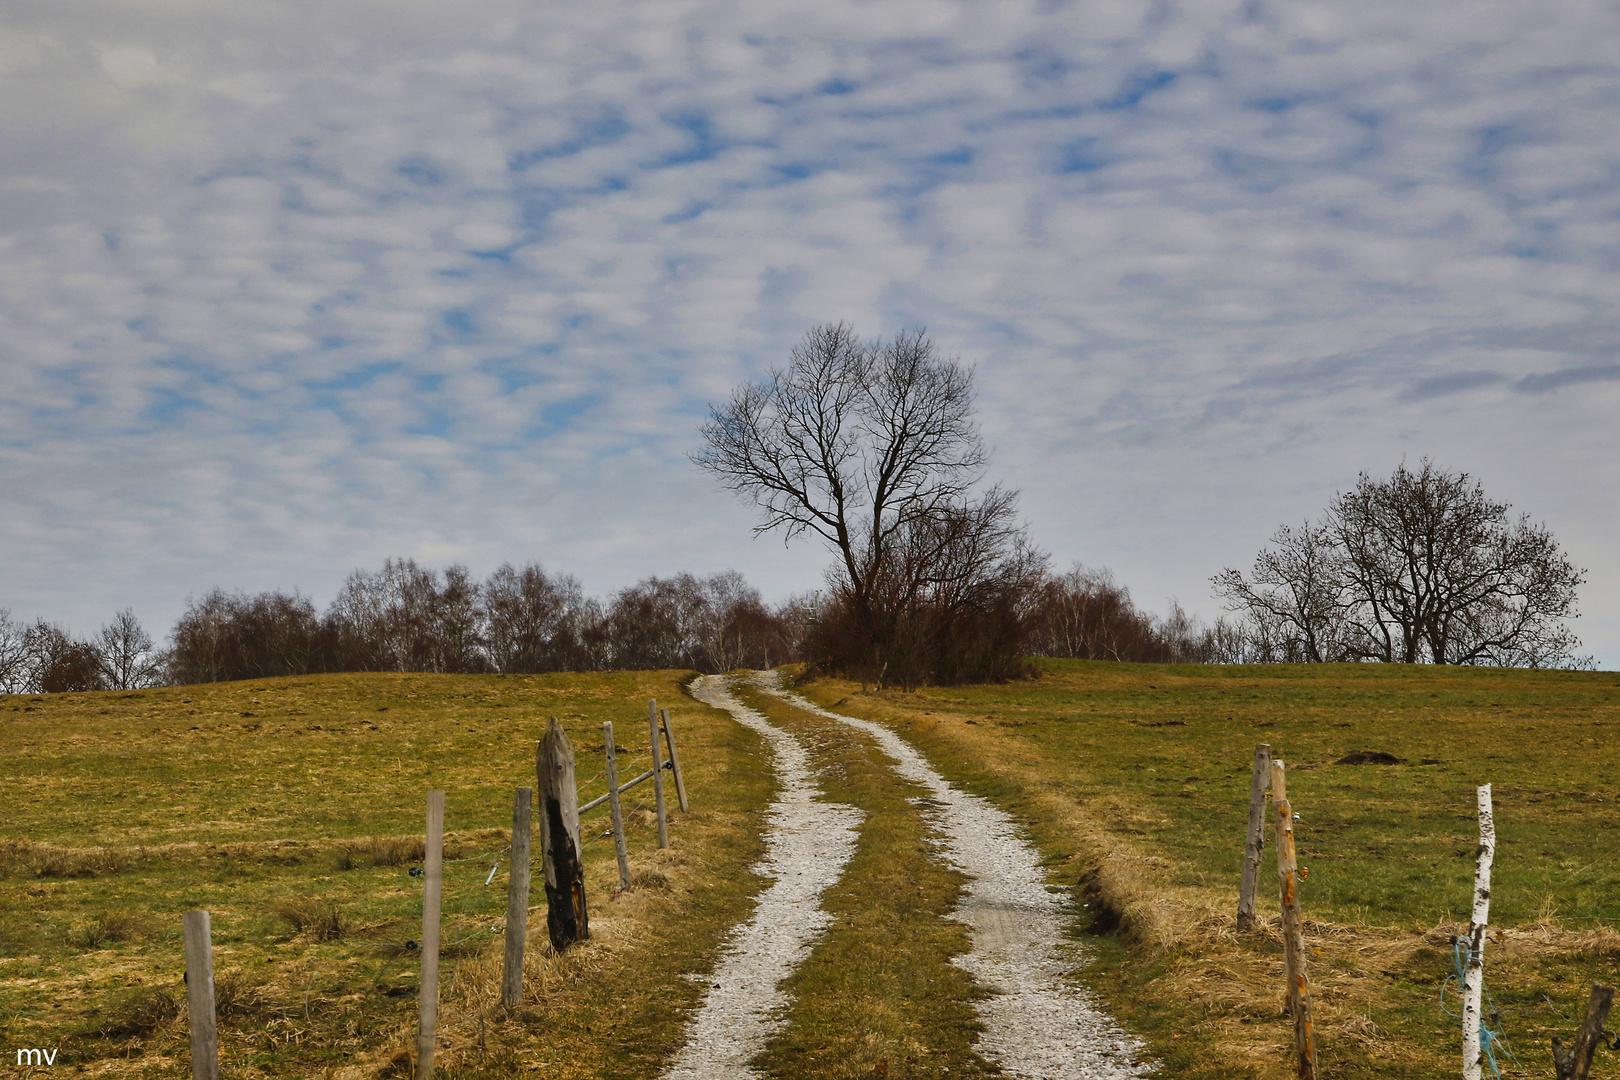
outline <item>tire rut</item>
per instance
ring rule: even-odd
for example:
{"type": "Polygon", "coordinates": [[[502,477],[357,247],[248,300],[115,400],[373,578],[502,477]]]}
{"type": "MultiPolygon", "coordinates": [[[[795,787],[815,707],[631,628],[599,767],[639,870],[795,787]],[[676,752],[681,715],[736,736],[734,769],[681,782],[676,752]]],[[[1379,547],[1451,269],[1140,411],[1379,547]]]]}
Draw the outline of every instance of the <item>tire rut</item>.
{"type": "Polygon", "coordinates": [[[719,962],[708,980],[711,984],[687,1030],[686,1042],[663,1075],[669,1080],[751,1080],[762,1075],[749,1063],[783,1025],[788,996],[778,985],[799,966],[833,916],[820,908],[821,894],[838,881],[855,850],[862,812],[852,806],[816,801],[822,796],[807,749],[796,739],[734,699],[726,676],[702,676],[691,685],[693,698],[728,712],[739,722],[762,735],[770,749],[780,791],[766,813],[766,853],[754,871],[774,881],[757,899],[753,915],[729,935],[719,962]]]}

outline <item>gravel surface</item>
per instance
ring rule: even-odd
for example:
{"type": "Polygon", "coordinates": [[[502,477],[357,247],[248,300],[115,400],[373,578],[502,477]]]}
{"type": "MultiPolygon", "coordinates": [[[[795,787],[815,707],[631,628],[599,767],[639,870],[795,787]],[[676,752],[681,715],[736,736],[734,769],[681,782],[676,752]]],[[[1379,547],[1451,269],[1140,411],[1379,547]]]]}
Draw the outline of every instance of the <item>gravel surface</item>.
{"type": "Polygon", "coordinates": [[[954,961],[995,995],[975,1005],[985,1026],[976,1050],[1015,1077],[1039,1080],[1093,1080],[1142,1076],[1154,1067],[1139,1061],[1143,1046],[1100,1008],[1094,996],[1064,978],[1078,946],[1064,932],[1067,920],[1058,897],[1048,892],[1037,853],[1025,842],[1011,818],[985,800],[951,787],[916,750],[882,725],[828,711],[782,686],[778,673],[758,673],[752,678],[761,688],[805,711],[846,724],[869,734],[894,762],[895,772],[925,788],[931,796],[914,801],[945,838],[942,847],[953,864],[972,879],[953,917],[969,925],[972,949],[954,961]]]}
{"type": "Polygon", "coordinates": [[[753,916],[731,934],[698,1013],[688,1028],[686,1043],[664,1075],[672,1080],[731,1080],[761,1076],[748,1063],[785,1021],[780,1017],[789,997],[777,985],[801,963],[832,916],[819,908],[821,894],[837,881],[854,852],[862,813],[851,806],[816,801],[820,796],[809,754],[795,738],[769,724],[762,715],[742,705],[728,692],[729,680],[723,676],[704,676],[690,688],[694,698],[725,711],[766,739],[780,791],[767,813],[766,854],[754,870],[774,881],[759,898],[753,916]]]}

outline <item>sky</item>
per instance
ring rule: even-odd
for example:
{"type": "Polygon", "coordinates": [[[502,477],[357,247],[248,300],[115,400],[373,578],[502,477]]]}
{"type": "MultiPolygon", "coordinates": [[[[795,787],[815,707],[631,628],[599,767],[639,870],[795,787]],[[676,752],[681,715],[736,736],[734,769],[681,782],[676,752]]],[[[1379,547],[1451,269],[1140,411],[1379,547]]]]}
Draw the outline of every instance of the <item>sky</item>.
{"type": "Polygon", "coordinates": [[[1428,457],[1548,526],[1587,575],[1576,629],[1601,667],[1620,668],[1620,122],[1620,7],[1604,2],[921,2],[290,2],[9,0],[0,13],[0,607],[90,633],[127,605],[161,638],[191,593],[298,588],[324,605],[351,571],[397,555],[478,572],[536,559],[603,595],[648,575],[740,569],[772,600],[819,585],[828,556],[811,543],[752,537],[753,513],[689,463],[708,404],[779,363],[810,326],[845,320],[871,338],[918,325],[975,371],[993,476],[1020,490],[1031,533],[1057,565],[1108,566],[1143,607],[1220,614],[1208,578],[1248,564],[1278,525],[1314,516],[1358,478],[1428,457]]]}

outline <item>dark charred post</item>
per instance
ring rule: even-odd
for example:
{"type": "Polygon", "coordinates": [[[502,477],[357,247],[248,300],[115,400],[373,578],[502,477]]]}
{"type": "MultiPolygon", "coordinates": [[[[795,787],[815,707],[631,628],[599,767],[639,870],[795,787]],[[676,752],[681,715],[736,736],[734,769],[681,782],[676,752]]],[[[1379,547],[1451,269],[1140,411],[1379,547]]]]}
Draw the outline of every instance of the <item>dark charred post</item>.
{"type": "Polygon", "coordinates": [[[1276,813],[1275,840],[1277,851],[1287,986],[1287,1004],[1294,1028],[1294,1047],[1298,1076],[1303,1080],[1317,1080],[1318,1075],[1304,945],[1301,908],[1298,893],[1298,870],[1291,807],[1286,795],[1284,762],[1276,760],[1272,762],[1273,801],[1276,813]]]}
{"type": "Polygon", "coordinates": [[[1271,749],[1270,744],[1258,744],[1255,750],[1252,777],[1248,824],[1237,917],[1237,929],[1241,932],[1252,930],[1256,922],[1255,913],[1259,874],[1263,855],[1266,793],[1270,779],[1271,749]]]}
{"type": "Polygon", "coordinates": [[[513,1010],[521,1003],[524,959],[527,931],[527,915],[531,869],[530,842],[532,803],[532,789],[516,788],[515,796],[507,913],[505,929],[506,934],[501,1003],[504,1009],[513,1010]]]}
{"type": "Polygon", "coordinates": [[[537,758],[538,789],[541,802],[541,834],[548,913],[548,931],[553,946],[560,951],[575,941],[586,940],[589,936],[573,751],[565,733],[556,719],[551,717],[546,735],[539,747],[537,758]]]}
{"type": "Polygon", "coordinates": [[[1553,1056],[1557,1080],[1588,1080],[1591,1066],[1596,1048],[1603,1040],[1604,1027],[1613,1001],[1614,989],[1600,984],[1593,984],[1586,1016],[1578,1032],[1573,1046],[1566,1052],[1560,1038],[1555,1036],[1552,1040],[1553,1056]]]}
{"type": "Polygon", "coordinates": [[[662,708],[661,713],[663,730],[676,789],[679,806],[683,813],[688,811],[688,801],[671,722],[670,712],[668,708],[662,708]]]}

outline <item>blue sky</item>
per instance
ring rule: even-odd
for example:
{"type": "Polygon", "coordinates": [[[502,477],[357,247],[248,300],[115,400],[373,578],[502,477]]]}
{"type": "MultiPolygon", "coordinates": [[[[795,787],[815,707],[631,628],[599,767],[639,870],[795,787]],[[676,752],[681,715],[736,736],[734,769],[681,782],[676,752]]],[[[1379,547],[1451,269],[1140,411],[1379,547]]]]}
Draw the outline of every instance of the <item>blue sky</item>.
{"type": "Polygon", "coordinates": [[[1605,666],[1620,666],[1620,561],[1616,557],[1620,384],[1620,10],[1603,3],[711,3],[75,3],[15,0],[0,17],[0,603],[89,632],[125,604],[162,630],[191,591],[300,587],[324,603],[349,571],[396,554],[487,570],[536,557],[603,593],[648,574],[740,568],[775,598],[819,583],[822,552],[749,537],[752,516],[686,463],[705,404],[780,360],[810,324],[846,319],[871,336],[919,324],[978,371],[984,429],[1038,539],[1058,562],[1109,566],[1153,610],[1171,598],[1213,617],[1208,577],[1249,560],[1277,525],[1313,515],[1357,477],[1428,455],[1550,526],[1589,574],[1578,631],[1605,666]]]}

